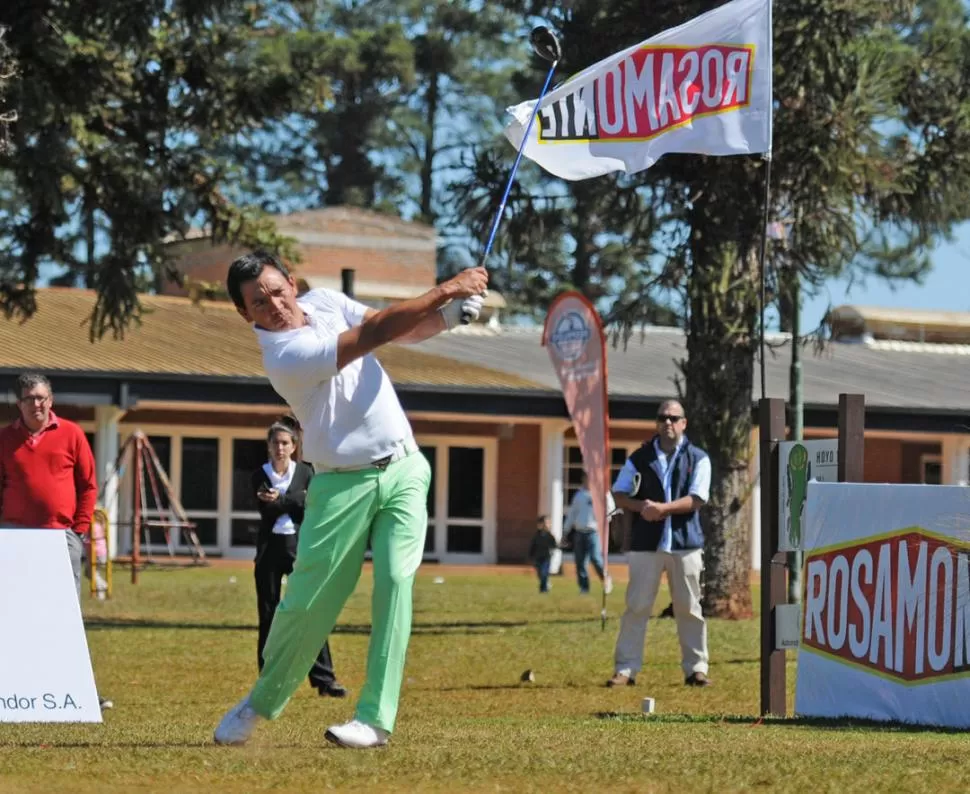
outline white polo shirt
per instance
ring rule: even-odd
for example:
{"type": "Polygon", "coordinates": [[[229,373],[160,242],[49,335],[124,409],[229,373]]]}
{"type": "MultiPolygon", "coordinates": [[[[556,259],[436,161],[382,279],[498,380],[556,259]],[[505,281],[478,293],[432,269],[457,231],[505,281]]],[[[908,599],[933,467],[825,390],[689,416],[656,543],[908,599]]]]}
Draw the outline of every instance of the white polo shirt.
{"type": "Polygon", "coordinates": [[[369,354],[350,363],[341,370],[337,369],[337,339],[339,334],[362,322],[369,308],[337,292],[318,288],[299,298],[298,303],[306,315],[308,324],[300,328],[275,332],[255,328],[262,350],[264,366],[273,387],[291,408],[303,427],[303,459],[329,467],[360,466],[389,455],[413,437],[412,430],[389,378],[375,357],[369,354]]]}

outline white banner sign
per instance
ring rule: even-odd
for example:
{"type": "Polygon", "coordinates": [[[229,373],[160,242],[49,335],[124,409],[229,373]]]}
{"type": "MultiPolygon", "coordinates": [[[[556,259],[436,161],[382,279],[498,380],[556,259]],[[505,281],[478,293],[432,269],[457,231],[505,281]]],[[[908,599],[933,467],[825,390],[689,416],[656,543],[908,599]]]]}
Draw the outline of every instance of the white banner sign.
{"type": "Polygon", "coordinates": [[[64,531],[47,529],[0,529],[0,700],[0,722],[101,722],[102,718],[64,531]]]}
{"type": "Polygon", "coordinates": [[[970,488],[952,486],[835,484],[810,482],[808,488],[804,543],[805,565],[802,632],[798,660],[795,709],[801,716],[856,717],[970,729],[970,561],[970,488]]]}
{"type": "MultiPolygon", "coordinates": [[[[635,173],[650,167],[664,154],[677,152],[725,156],[771,151],[772,97],[771,0],[733,0],[676,28],[672,28],[589,67],[545,95],[523,154],[554,175],[573,181],[617,171],[635,173]]],[[[507,109],[514,119],[505,130],[506,136],[515,147],[521,146],[535,102],[529,101],[507,109]]]]}
{"type": "Polygon", "coordinates": [[[838,438],[817,440],[786,442],[779,443],[779,527],[778,550],[784,552],[801,550],[802,529],[808,481],[815,480],[821,482],[836,482],[838,478],[838,438]]]}

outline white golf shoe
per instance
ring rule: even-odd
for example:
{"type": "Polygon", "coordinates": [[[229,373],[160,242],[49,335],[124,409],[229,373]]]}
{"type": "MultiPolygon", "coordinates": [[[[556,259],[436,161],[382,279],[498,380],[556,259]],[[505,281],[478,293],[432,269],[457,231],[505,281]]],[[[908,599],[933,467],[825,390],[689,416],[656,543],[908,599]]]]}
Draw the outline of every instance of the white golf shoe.
{"type": "Polygon", "coordinates": [[[264,719],[249,704],[249,695],[225,714],[214,733],[214,740],[216,744],[225,745],[242,745],[249,739],[258,722],[264,719]]]}
{"type": "Polygon", "coordinates": [[[332,726],[326,731],[325,738],[330,742],[345,748],[358,749],[365,749],[385,746],[388,742],[389,733],[381,728],[364,723],[355,719],[342,725],[332,726]]]}

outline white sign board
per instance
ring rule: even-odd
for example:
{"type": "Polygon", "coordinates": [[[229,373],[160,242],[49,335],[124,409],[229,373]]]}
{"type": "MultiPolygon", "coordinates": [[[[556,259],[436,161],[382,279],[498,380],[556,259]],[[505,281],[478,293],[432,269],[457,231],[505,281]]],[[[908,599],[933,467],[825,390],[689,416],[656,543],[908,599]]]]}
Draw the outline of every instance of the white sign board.
{"type": "Polygon", "coordinates": [[[833,484],[811,482],[808,487],[804,542],[805,562],[802,629],[799,647],[795,707],[799,715],[825,717],[852,717],[970,729],[970,555],[970,488],[953,486],[833,484]]]}
{"type": "Polygon", "coordinates": [[[838,439],[823,439],[817,440],[786,442],[779,443],[779,528],[778,551],[800,551],[803,531],[805,501],[807,484],[811,480],[822,482],[836,482],[838,478],[838,439]]]}
{"type": "Polygon", "coordinates": [[[0,722],[101,722],[102,718],[64,531],[48,529],[0,529],[0,701],[0,722]]]}

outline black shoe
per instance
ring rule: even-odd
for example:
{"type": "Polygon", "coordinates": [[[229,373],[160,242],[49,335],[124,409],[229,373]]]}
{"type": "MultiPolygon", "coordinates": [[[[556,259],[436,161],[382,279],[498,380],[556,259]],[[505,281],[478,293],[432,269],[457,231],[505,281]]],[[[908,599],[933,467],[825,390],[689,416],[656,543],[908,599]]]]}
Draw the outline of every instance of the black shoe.
{"type": "Polygon", "coordinates": [[[321,697],[326,697],[343,698],[347,696],[348,690],[337,682],[333,681],[316,687],[321,697]]]}
{"type": "Polygon", "coordinates": [[[99,706],[102,711],[114,708],[113,707],[113,702],[110,700],[99,696],[99,706]]]}
{"type": "Polygon", "coordinates": [[[685,678],[685,685],[696,687],[708,687],[711,683],[707,676],[701,672],[696,672],[685,678]]]}

